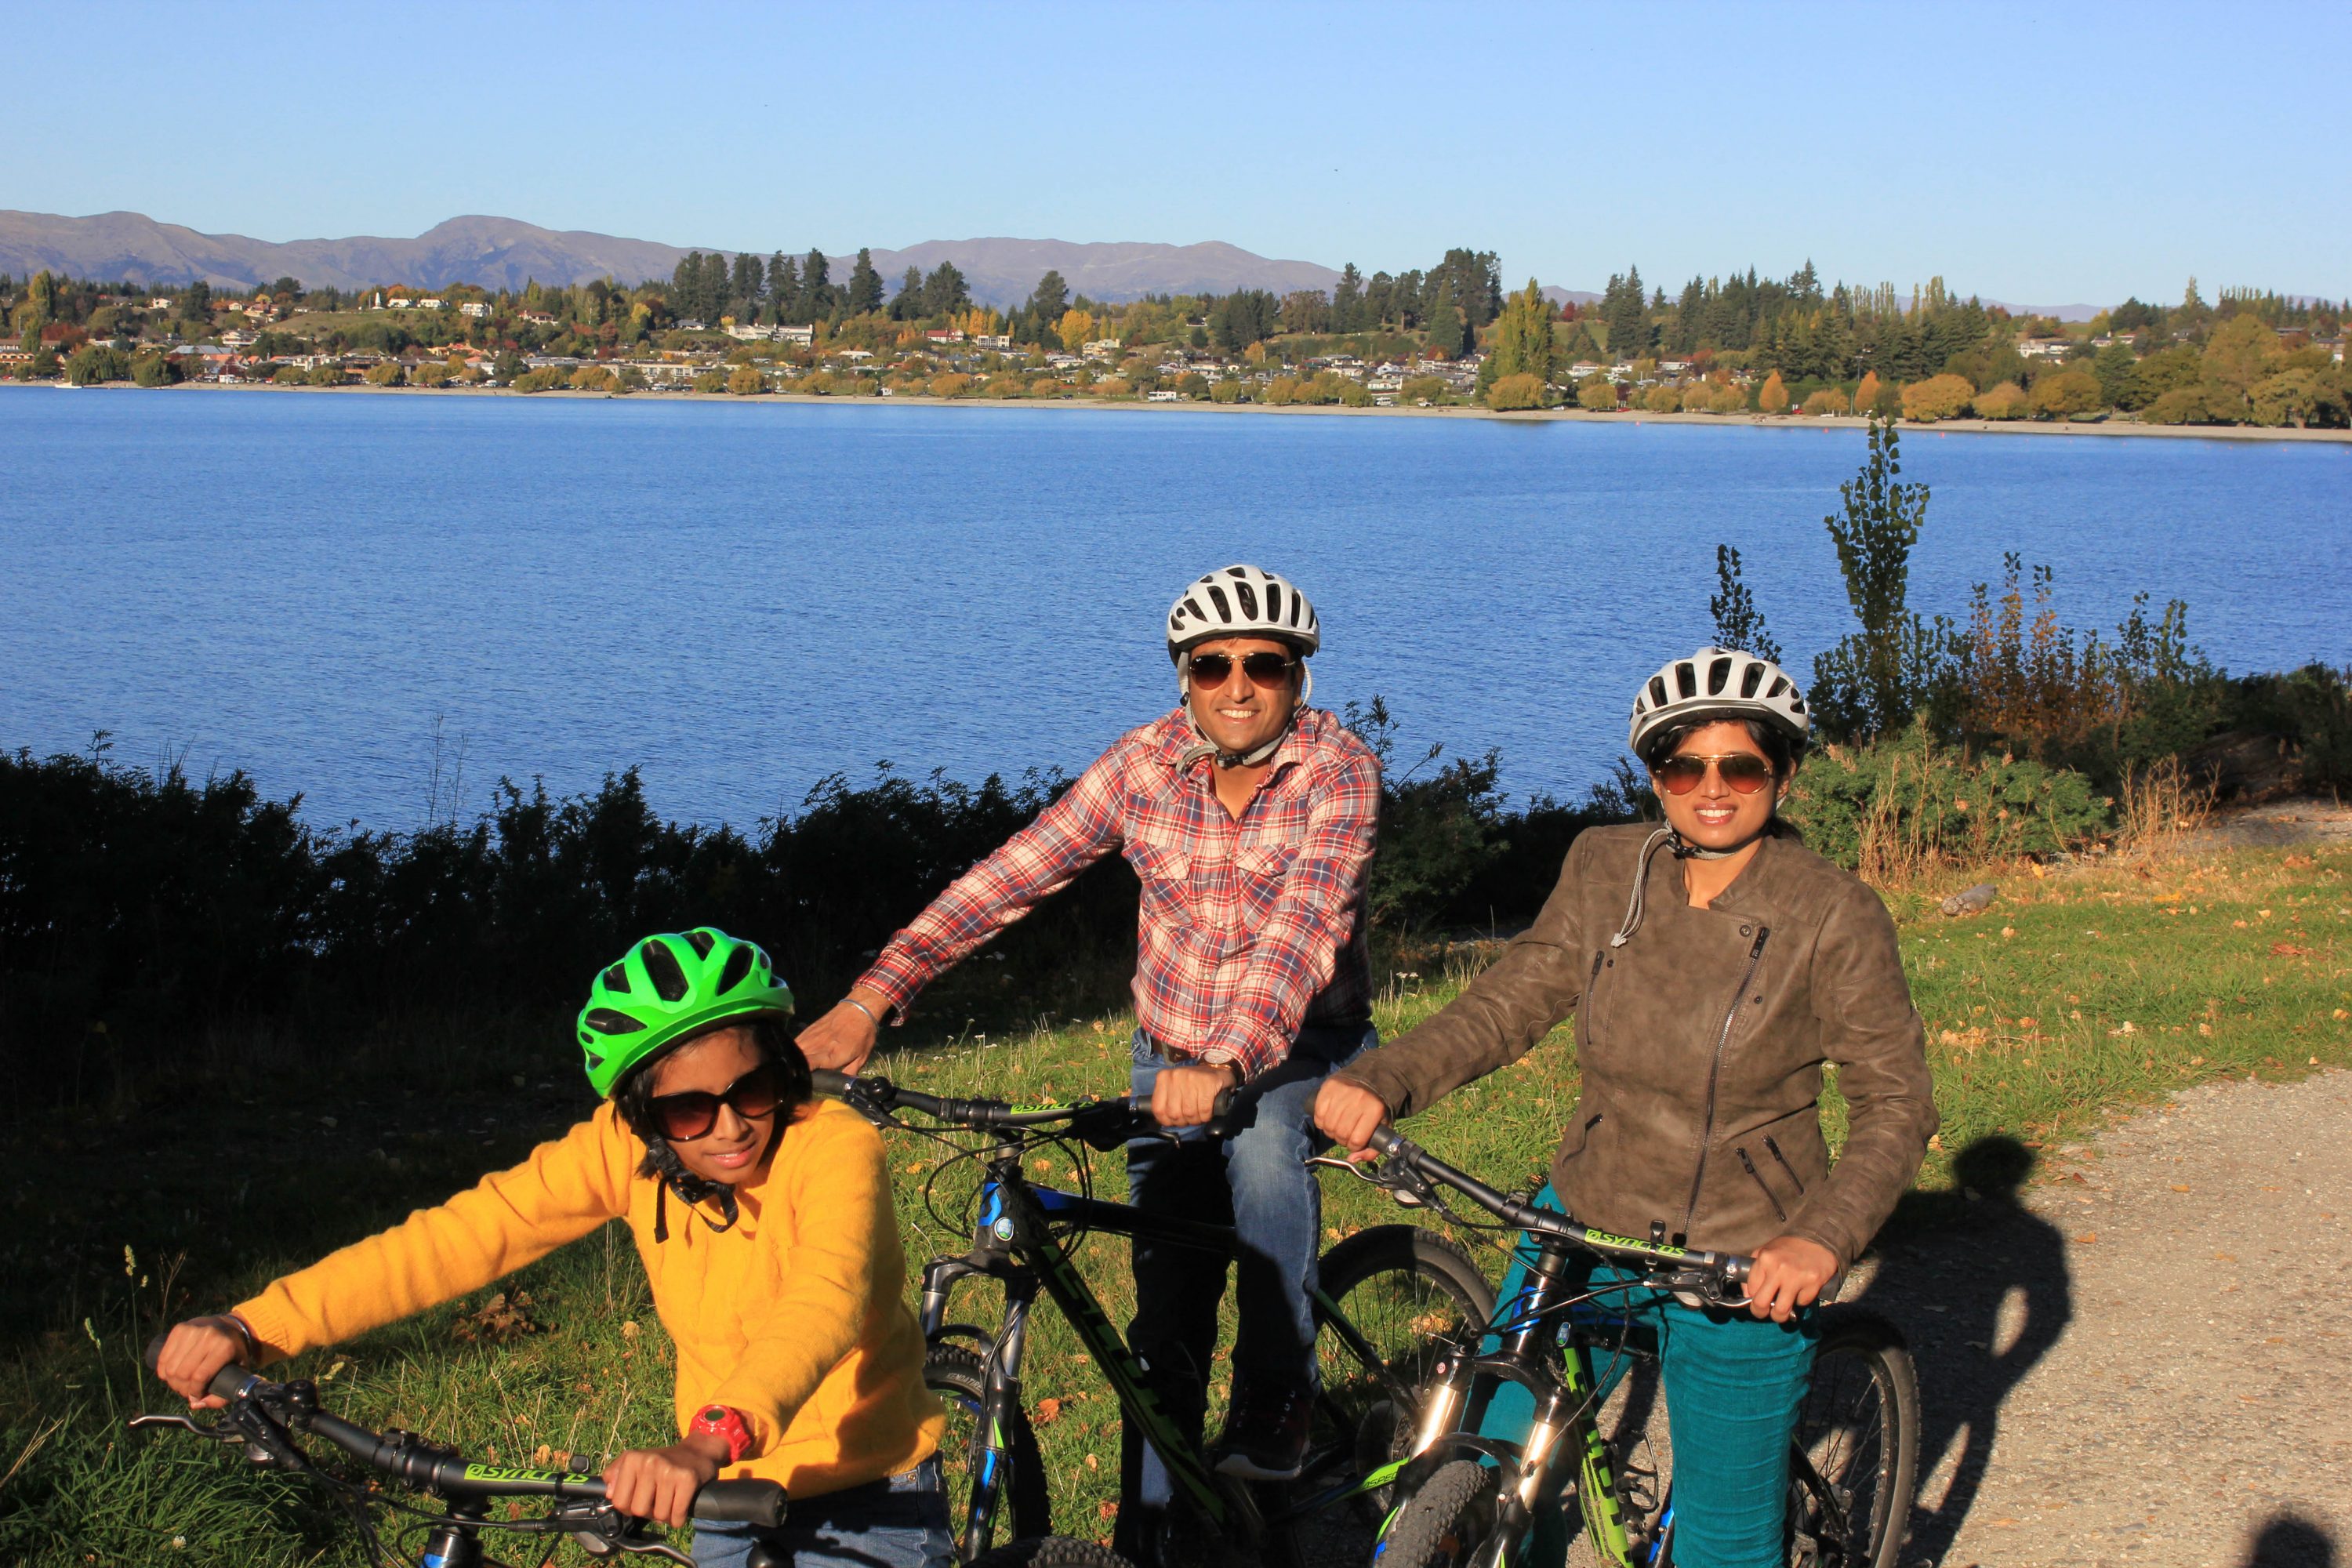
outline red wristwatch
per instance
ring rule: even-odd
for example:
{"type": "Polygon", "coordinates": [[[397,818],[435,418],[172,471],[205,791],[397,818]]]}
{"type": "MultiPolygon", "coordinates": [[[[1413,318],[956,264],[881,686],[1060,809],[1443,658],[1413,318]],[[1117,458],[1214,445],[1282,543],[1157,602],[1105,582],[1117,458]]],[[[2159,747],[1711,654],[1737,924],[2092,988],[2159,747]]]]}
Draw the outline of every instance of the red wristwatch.
{"type": "Polygon", "coordinates": [[[690,1435],[708,1435],[720,1437],[728,1444],[729,1463],[740,1462],[754,1445],[754,1434],[740,1413],[730,1407],[714,1404],[704,1407],[697,1413],[688,1428],[690,1435]]]}

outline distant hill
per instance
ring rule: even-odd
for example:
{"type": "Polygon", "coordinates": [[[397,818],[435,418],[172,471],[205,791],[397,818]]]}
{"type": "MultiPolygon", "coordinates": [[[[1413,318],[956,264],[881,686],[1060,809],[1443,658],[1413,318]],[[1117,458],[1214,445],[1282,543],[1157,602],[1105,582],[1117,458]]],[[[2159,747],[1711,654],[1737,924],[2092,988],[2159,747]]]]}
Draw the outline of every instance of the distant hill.
{"type": "MultiPolygon", "coordinates": [[[[178,285],[202,279],[219,288],[253,288],[289,275],[308,286],[352,289],[400,282],[435,289],[460,281],[518,289],[528,280],[571,284],[610,276],[627,283],[668,277],[689,248],[581,231],[554,231],[513,219],[477,216],[451,218],[415,238],[360,237],[272,242],[235,235],[209,235],[124,211],[81,217],[0,210],[0,270],[22,277],[43,268],[98,279],[178,285]]],[[[1019,303],[1048,268],[1060,270],[1074,292],[1117,302],[1151,292],[1229,292],[1237,289],[1330,289],[1339,274],[1310,262],[1270,259],[1226,244],[1076,243],[985,237],[873,252],[874,262],[892,286],[909,264],[929,270],[948,259],[964,272],[975,299],[999,306],[1019,303]]],[[[832,258],[835,280],[845,279],[853,257],[832,258]]]]}

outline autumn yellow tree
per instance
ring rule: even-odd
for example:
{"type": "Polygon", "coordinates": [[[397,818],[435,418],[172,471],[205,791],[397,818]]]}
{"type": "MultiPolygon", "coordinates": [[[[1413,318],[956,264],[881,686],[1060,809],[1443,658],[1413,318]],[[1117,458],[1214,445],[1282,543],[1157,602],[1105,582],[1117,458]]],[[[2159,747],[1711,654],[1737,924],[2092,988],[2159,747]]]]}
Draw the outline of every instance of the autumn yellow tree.
{"type": "Polygon", "coordinates": [[[1094,339],[1095,321],[1089,312],[1073,308],[1065,311],[1055,328],[1066,352],[1077,353],[1084,343],[1094,339]]]}
{"type": "Polygon", "coordinates": [[[1777,368],[1769,374],[1759,394],[1759,409],[1767,416],[1786,414],[1790,405],[1790,395],[1777,368]]]}
{"type": "Polygon", "coordinates": [[[1963,376],[1944,373],[1905,386],[1902,395],[1902,410],[1904,418],[1924,423],[1957,416],[1968,411],[1975,389],[1963,376]]]}
{"type": "Polygon", "coordinates": [[[1535,279],[1530,279],[1526,289],[1508,298],[1496,324],[1493,351],[1493,370],[1496,386],[1503,380],[1525,375],[1534,378],[1540,392],[1547,389],[1556,365],[1550,308],[1535,279]]]}
{"type": "Polygon", "coordinates": [[[1852,407],[1854,414],[1866,416],[1873,412],[1883,389],[1882,383],[1874,370],[1864,374],[1853,395],[1852,407]]]}

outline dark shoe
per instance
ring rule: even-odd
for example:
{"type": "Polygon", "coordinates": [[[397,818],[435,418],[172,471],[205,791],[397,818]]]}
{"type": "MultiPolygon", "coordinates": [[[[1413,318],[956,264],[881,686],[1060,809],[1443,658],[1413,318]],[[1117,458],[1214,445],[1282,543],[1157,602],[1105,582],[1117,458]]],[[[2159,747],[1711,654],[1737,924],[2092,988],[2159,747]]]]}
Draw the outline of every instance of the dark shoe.
{"type": "Polygon", "coordinates": [[[1214,1468],[1219,1473],[1255,1480],[1289,1480],[1301,1474],[1308,1445],[1314,1399],[1310,1390],[1302,1384],[1253,1385],[1236,1378],[1235,1401],[1229,1409],[1218,1447],[1221,1454],[1214,1468]]]}

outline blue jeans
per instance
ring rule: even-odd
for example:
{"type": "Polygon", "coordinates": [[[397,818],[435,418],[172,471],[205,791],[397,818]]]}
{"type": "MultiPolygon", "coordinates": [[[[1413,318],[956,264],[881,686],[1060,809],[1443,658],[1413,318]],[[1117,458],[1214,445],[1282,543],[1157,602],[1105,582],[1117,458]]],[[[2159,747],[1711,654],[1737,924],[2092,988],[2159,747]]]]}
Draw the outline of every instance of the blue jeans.
{"type": "MultiPolygon", "coordinates": [[[[1630,1289],[1601,1297],[1597,1305],[1655,1329],[1673,1456],[1674,1557],[1678,1568],[1780,1568],[1786,1561],[1783,1541],[1791,1432],[1810,1380],[1815,1348],[1815,1313],[1804,1308],[1786,1325],[1736,1311],[1691,1308],[1660,1292],[1630,1289]]],[[[1524,1438],[1533,1415],[1531,1397],[1515,1384],[1497,1389],[1478,1424],[1481,1434],[1514,1441],[1524,1438]]],[[[1496,1298],[1507,1304],[1517,1297],[1538,1248],[1522,1237],[1496,1298]]],[[[1531,1562],[1559,1563],[1568,1542],[1539,1521],[1531,1562]]],[[[1558,1196],[1548,1183],[1535,1200],[1539,1206],[1559,1209],[1558,1196]]],[[[1628,1278],[1613,1269],[1597,1268],[1591,1284],[1628,1278]]],[[[1556,1450],[1562,1467],[1575,1464],[1565,1442],[1556,1450]]]]}
{"type": "Polygon", "coordinates": [[[836,1492],[789,1500],[785,1525],[772,1531],[741,1524],[696,1523],[692,1552],[698,1568],[751,1568],[755,1563],[773,1563],[776,1568],[955,1568],[957,1556],[950,1528],[940,1460],[936,1455],[905,1472],[836,1492]],[[762,1549],[765,1556],[755,1560],[754,1549],[762,1549]]]}
{"type": "MultiPolygon", "coordinates": [[[[1320,1188],[1304,1161],[1327,1142],[1311,1124],[1314,1099],[1328,1071],[1379,1044],[1377,1031],[1366,1026],[1304,1028],[1285,1061],[1244,1086],[1234,1110],[1242,1127],[1227,1139],[1212,1140],[1199,1128],[1182,1130],[1178,1144],[1153,1138],[1127,1144],[1129,1203],[1139,1208],[1235,1227],[1242,1247],[1236,1272],[1238,1322],[1233,1365],[1236,1384],[1312,1386],[1317,1373],[1313,1301],[1320,1232],[1320,1188]]],[[[1139,1307],[1129,1327],[1129,1344],[1150,1370],[1151,1384],[1172,1425],[1191,1437],[1201,1432],[1225,1272],[1221,1262],[1196,1249],[1136,1239],[1131,1252],[1139,1307]]],[[[1164,1510],[1171,1495],[1171,1479],[1139,1432],[1123,1431],[1120,1541],[1133,1542],[1164,1510]]],[[[1147,1099],[1168,1062],[1139,1030],[1132,1049],[1131,1091],[1147,1099]]]]}

